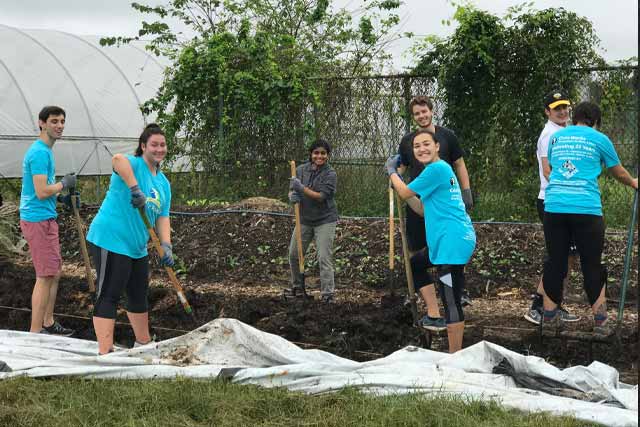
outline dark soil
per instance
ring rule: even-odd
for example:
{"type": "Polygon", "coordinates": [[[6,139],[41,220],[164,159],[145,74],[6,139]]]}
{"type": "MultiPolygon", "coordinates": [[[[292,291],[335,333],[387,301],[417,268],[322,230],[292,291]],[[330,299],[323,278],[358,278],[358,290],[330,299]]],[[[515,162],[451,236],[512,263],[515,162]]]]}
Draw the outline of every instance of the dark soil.
{"type": "MultiPolygon", "coordinates": [[[[155,258],[149,296],[152,327],[160,339],[170,338],[219,317],[235,318],[262,330],[279,335],[306,348],[318,348],[357,360],[367,360],[383,356],[408,345],[422,345],[423,333],[412,326],[412,313],[404,304],[406,291],[401,250],[396,251],[396,274],[388,273],[388,222],[381,220],[340,220],[336,237],[336,301],[331,304],[320,303],[317,265],[312,248],[307,261],[307,286],[315,300],[284,301],[281,290],[288,285],[287,249],[292,229],[291,217],[251,213],[228,213],[224,214],[172,217],[174,252],[179,258],[176,269],[195,314],[194,320],[185,314],[163,270],[158,268],[155,258]]],[[[540,225],[476,225],[478,244],[473,259],[466,269],[467,288],[474,301],[466,310],[465,347],[485,339],[518,352],[542,356],[560,367],[588,364],[594,359],[617,367],[624,381],[638,384],[637,250],[635,246],[620,342],[596,342],[546,338],[541,345],[536,327],[522,319],[540,276],[543,253],[543,234],[540,225]]],[[[91,322],[92,298],[88,293],[73,215],[63,212],[59,218],[64,265],[56,309],[65,325],[76,329],[78,338],[95,339],[91,322]]],[[[0,260],[0,328],[28,330],[30,299],[35,276],[30,261],[26,259],[0,260]]],[[[608,233],[604,259],[609,271],[608,289],[610,316],[616,319],[626,242],[626,232],[608,233]]],[[[570,328],[580,331],[591,331],[591,319],[581,286],[581,274],[573,273],[565,298],[565,308],[582,316],[582,320],[570,328]]],[[[131,346],[133,339],[124,310],[119,310],[116,341],[131,346]]],[[[435,336],[432,349],[446,351],[446,336],[435,336]]],[[[95,214],[96,209],[82,208],[81,215],[87,224],[95,214]]],[[[401,248],[400,235],[397,231],[395,246],[401,248]]],[[[256,208],[269,211],[268,204],[256,208]]]]}

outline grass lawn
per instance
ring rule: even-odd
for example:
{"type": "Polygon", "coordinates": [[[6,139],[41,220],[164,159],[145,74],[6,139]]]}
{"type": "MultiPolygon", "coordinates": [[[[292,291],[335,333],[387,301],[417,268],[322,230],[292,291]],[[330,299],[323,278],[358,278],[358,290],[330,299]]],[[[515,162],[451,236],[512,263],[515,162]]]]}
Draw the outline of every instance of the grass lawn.
{"type": "Polygon", "coordinates": [[[437,398],[414,395],[378,397],[363,394],[351,389],[320,396],[309,396],[280,389],[265,389],[253,386],[240,386],[216,380],[210,381],[184,379],[168,380],[85,380],[68,378],[45,380],[19,378],[0,382],[0,426],[32,426],[36,427],[59,426],[300,426],[467,426],[475,427],[552,426],[570,427],[589,425],[575,419],[554,417],[544,414],[524,414],[520,412],[503,410],[497,403],[466,402],[453,398],[437,398]]]}

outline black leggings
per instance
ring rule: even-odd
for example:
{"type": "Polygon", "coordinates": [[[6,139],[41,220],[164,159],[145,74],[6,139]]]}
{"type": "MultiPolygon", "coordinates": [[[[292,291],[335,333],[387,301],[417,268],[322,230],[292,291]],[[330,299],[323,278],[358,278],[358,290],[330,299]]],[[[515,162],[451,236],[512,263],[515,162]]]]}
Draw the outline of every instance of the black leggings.
{"type": "MultiPolygon", "coordinates": [[[[437,271],[439,292],[445,312],[445,317],[447,324],[460,322],[464,321],[464,314],[461,302],[461,298],[465,283],[464,272],[464,265],[447,265],[436,265],[437,271]]],[[[414,283],[414,287],[417,293],[423,287],[434,283],[433,277],[428,270],[434,266],[431,262],[425,250],[422,250],[412,256],[411,263],[414,283]]]]}
{"type": "Polygon", "coordinates": [[[107,250],[91,244],[90,249],[97,273],[97,281],[96,298],[93,316],[112,319],[116,319],[117,308],[123,289],[126,289],[127,301],[127,311],[134,313],[146,313],[148,309],[147,293],[149,282],[148,255],[137,260],[124,255],[114,253],[107,250]]]}
{"type": "Polygon", "coordinates": [[[571,237],[573,237],[580,257],[581,268],[584,278],[584,287],[591,306],[593,305],[599,296],[603,287],[606,283],[606,269],[601,263],[601,257],[604,245],[604,234],[605,226],[602,216],[581,214],[565,214],[544,212],[544,231],[546,247],[549,258],[544,267],[543,284],[545,292],[554,303],[561,304],[563,291],[563,280],[567,273],[567,266],[570,249],[571,237]]]}

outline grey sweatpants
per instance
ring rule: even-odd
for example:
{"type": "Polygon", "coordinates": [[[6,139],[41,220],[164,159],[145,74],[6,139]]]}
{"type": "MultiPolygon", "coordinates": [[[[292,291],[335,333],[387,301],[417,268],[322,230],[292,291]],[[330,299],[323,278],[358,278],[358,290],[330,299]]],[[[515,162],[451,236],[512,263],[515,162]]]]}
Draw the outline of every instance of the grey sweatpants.
{"type": "MultiPolygon", "coordinates": [[[[312,239],[315,239],[320,275],[321,291],[321,295],[333,295],[335,287],[334,278],[333,253],[333,245],[336,227],[336,222],[333,222],[314,227],[305,225],[301,225],[302,244],[303,252],[305,254],[312,239]]],[[[295,228],[290,241],[289,250],[289,261],[291,269],[291,282],[293,287],[302,287],[296,239],[296,232],[295,228]]]]}

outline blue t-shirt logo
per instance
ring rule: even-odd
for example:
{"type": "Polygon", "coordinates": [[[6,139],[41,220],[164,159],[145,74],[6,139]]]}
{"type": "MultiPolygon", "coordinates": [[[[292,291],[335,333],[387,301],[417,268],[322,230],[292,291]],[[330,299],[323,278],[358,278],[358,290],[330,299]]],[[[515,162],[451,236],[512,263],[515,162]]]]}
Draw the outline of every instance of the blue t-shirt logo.
{"type": "Polygon", "coordinates": [[[150,189],[151,196],[146,199],[147,203],[150,203],[150,207],[152,211],[156,214],[160,214],[161,204],[162,200],[161,202],[160,192],[154,188],[150,189]]]}
{"type": "Polygon", "coordinates": [[[562,174],[565,178],[569,179],[577,173],[578,173],[578,170],[573,163],[569,160],[566,160],[562,165],[562,170],[563,168],[562,174]]]}

